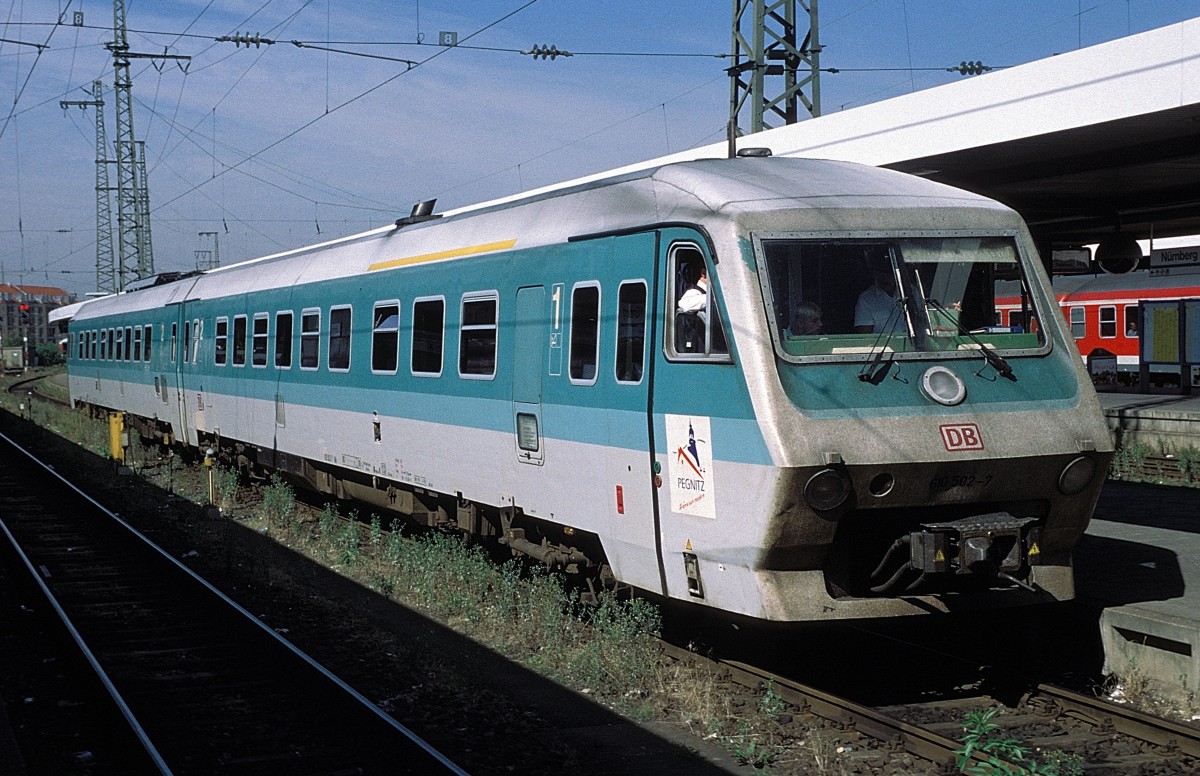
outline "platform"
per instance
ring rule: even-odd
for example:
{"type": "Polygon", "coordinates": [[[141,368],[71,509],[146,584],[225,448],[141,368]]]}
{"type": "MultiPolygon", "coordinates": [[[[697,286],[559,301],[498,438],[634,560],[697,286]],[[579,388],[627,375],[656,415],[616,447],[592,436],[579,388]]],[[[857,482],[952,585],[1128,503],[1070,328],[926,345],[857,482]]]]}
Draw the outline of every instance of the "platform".
{"type": "Polygon", "coordinates": [[[1200,489],[1111,481],[1105,486],[1093,520],[1076,552],[1076,587],[1079,600],[1103,608],[1099,623],[1104,647],[1106,673],[1127,674],[1132,667],[1168,687],[1184,687],[1193,692],[1200,692],[1200,489]]]}
{"type": "Polygon", "coordinates": [[[1118,446],[1138,443],[1163,453],[1172,453],[1188,448],[1200,449],[1200,395],[1176,395],[1099,392],[1098,396],[1114,441],[1118,446]]]}

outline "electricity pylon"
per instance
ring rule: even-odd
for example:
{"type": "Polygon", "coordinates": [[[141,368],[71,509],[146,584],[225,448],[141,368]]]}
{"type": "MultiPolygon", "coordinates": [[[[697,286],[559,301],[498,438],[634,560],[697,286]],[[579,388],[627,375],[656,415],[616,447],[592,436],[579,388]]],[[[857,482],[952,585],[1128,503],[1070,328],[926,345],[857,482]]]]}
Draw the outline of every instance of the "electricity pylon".
{"type": "Polygon", "coordinates": [[[733,64],[728,70],[731,80],[729,139],[731,152],[737,136],[796,122],[800,119],[798,102],[814,117],[820,116],[819,45],[817,0],[733,0],[732,51],[733,64]],[[745,131],[739,122],[743,109],[749,107],[749,123],[745,131]],[[797,6],[803,11],[798,18],[797,6]]]}
{"type": "Polygon", "coordinates": [[[114,293],[118,291],[117,270],[114,257],[111,211],[111,188],[109,182],[108,166],[113,162],[108,157],[106,126],[104,117],[103,84],[98,80],[93,82],[92,100],[60,101],[60,107],[95,108],[95,133],[96,171],[95,176],[96,206],[96,291],[104,293],[114,293]]]}
{"type": "Polygon", "coordinates": [[[114,0],[114,41],[105,45],[113,53],[116,126],[117,201],[118,205],[117,241],[118,257],[117,288],[121,291],[131,280],[147,278],[155,274],[150,228],[150,209],[143,143],[136,141],[133,126],[131,60],[137,58],[167,60],[191,60],[186,55],[130,53],[126,31],[125,0],[114,0]]]}

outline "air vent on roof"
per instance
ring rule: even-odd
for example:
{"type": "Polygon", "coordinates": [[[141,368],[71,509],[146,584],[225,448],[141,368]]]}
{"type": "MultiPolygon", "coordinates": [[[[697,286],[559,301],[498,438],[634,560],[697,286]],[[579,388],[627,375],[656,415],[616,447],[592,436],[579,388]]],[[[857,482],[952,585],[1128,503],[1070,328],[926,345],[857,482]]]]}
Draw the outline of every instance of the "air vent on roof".
{"type": "Polygon", "coordinates": [[[741,158],[757,158],[770,157],[772,153],[771,149],[764,147],[751,147],[738,150],[737,156],[741,158]]]}
{"type": "Polygon", "coordinates": [[[433,211],[436,203],[436,199],[431,199],[420,202],[413,206],[410,216],[398,219],[395,223],[396,228],[401,228],[405,226],[423,222],[441,217],[441,214],[434,214],[433,211]]]}

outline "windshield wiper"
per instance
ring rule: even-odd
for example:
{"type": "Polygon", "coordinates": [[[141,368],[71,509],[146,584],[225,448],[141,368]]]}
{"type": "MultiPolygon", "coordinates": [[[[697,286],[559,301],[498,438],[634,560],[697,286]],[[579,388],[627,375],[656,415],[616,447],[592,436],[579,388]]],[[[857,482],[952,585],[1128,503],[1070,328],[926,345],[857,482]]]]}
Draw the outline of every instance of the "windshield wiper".
{"type": "Polygon", "coordinates": [[[881,381],[891,363],[880,368],[883,356],[889,349],[883,342],[889,342],[893,333],[892,328],[898,320],[897,315],[902,309],[903,299],[896,299],[882,329],[878,334],[871,347],[873,355],[866,365],[858,375],[858,380],[878,385],[881,381]]]}
{"type": "Polygon", "coordinates": [[[992,366],[1000,376],[1015,382],[1016,378],[1011,365],[988,345],[971,332],[963,328],[956,312],[949,310],[934,299],[926,298],[927,303],[944,316],[948,320],[953,320],[956,328],[960,336],[965,336],[978,346],[987,363],[992,366]]]}

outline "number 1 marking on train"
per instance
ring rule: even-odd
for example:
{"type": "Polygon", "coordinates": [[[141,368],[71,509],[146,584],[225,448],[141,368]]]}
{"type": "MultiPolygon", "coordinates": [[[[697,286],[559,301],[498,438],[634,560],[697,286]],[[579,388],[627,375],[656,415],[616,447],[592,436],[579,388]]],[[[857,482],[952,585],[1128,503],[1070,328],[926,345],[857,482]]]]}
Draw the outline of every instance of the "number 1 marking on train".
{"type": "Polygon", "coordinates": [[[552,296],[552,300],[554,305],[554,309],[553,330],[557,332],[561,326],[560,319],[561,297],[562,299],[563,284],[555,284],[552,296]]]}

